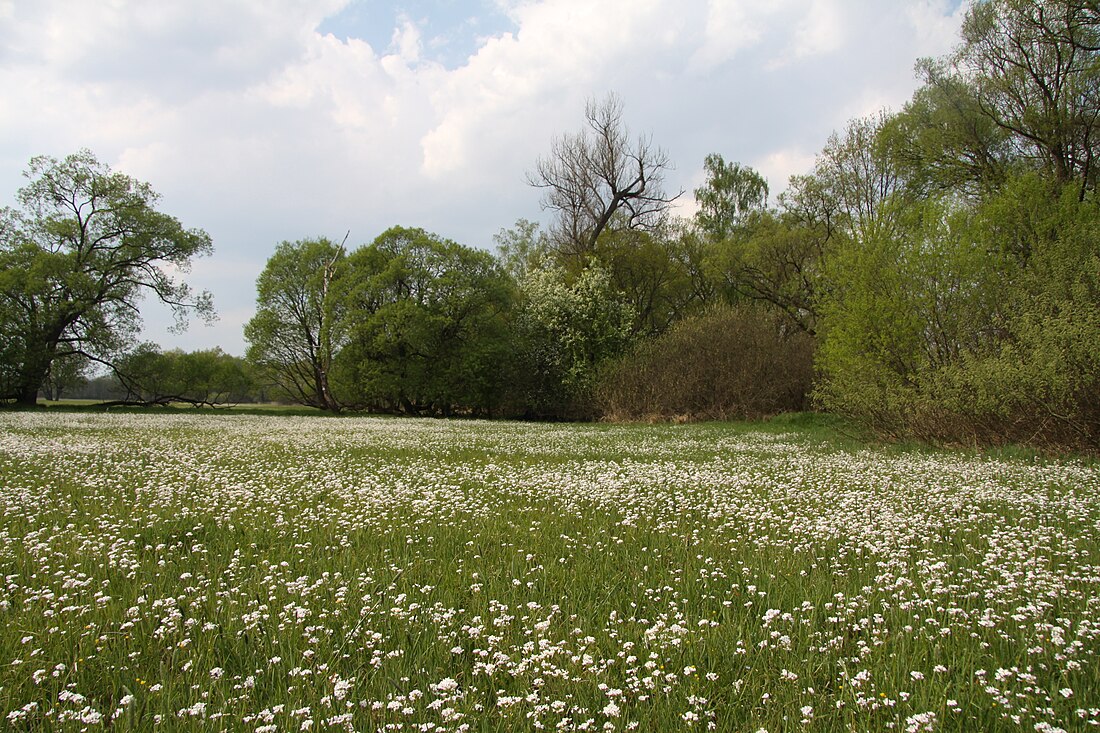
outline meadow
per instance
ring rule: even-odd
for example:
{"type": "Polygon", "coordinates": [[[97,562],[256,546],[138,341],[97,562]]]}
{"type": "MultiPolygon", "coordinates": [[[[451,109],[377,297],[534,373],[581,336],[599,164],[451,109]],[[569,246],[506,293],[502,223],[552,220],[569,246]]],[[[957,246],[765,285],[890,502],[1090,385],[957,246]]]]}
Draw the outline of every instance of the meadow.
{"type": "Polygon", "coordinates": [[[0,414],[0,723],[11,730],[475,731],[1071,731],[1100,726],[1100,471],[1092,464],[844,446],[822,441],[813,432],[721,425],[609,426],[179,413],[105,415],[41,411],[0,414]]]}

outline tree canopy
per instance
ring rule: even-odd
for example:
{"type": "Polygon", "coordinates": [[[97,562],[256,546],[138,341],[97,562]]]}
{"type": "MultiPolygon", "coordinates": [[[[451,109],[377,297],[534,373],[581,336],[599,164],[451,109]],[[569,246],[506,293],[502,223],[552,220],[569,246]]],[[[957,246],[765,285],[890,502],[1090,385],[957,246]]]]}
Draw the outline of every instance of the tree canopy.
{"type": "Polygon", "coordinates": [[[170,306],[181,329],[190,313],[213,319],[212,299],[208,293],[195,293],[173,273],[187,271],[192,259],[212,253],[211,239],[203,230],[185,228],[178,220],[155,209],[160,199],[150,186],[109,169],[86,150],[59,160],[47,156],[33,158],[25,175],[30,182],[17,193],[17,205],[0,211],[0,399],[33,405],[56,359],[76,355],[110,364],[133,340],[140,326],[139,298],[148,293],[170,306]]]}
{"type": "Polygon", "coordinates": [[[349,272],[344,303],[352,323],[348,346],[340,358],[341,374],[355,403],[379,409],[416,414],[490,413],[501,402],[508,357],[507,320],[513,290],[505,272],[488,252],[472,249],[417,228],[393,227],[349,257],[349,272]]]}
{"type": "Polygon", "coordinates": [[[257,311],[245,328],[245,337],[249,344],[248,357],[283,395],[302,404],[338,412],[341,403],[333,388],[331,375],[336,354],[346,341],[348,326],[344,317],[345,309],[336,294],[337,283],[346,269],[344,247],[324,238],[279,243],[257,281],[257,311]]]}

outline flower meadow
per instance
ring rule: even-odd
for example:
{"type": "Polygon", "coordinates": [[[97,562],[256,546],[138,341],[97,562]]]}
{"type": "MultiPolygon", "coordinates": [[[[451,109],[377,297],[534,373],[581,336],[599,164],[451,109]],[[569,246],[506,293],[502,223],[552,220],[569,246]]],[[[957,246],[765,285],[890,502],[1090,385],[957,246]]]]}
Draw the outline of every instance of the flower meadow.
{"type": "Polygon", "coordinates": [[[1071,731],[1100,727],[1100,471],[1084,463],[1008,461],[943,453],[837,449],[802,436],[719,425],[655,426],[549,425],[387,419],[190,414],[106,415],[0,413],[0,725],[15,730],[463,731],[1071,731]]]}

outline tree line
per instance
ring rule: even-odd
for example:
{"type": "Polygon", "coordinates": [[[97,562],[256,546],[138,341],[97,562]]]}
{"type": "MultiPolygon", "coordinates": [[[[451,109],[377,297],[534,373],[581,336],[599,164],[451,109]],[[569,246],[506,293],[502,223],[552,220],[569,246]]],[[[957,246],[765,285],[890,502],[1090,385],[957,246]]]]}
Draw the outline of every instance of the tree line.
{"type": "MultiPolygon", "coordinates": [[[[707,182],[693,193],[698,211],[690,220],[671,216],[671,205],[686,193],[663,188],[672,161],[649,137],[631,135],[618,97],[590,100],[580,130],[557,138],[527,176],[553,217],[546,229],[523,219],[497,236],[496,251],[467,247],[417,228],[394,227],[358,249],[322,237],[279,244],[257,282],[258,310],[246,329],[248,379],[272,396],[331,411],[362,410],[425,415],[484,415],[558,419],[755,417],[810,407],[842,414],[884,436],[973,443],[1017,441],[1089,450],[1100,447],[1100,223],[1096,187],[1100,121],[1100,12],[1086,0],[980,0],[968,9],[957,48],[944,58],[919,60],[920,87],[902,109],[852,121],[830,137],[811,171],[794,177],[776,198],[760,173],[713,153],[704,162],[707,182]]],[[[209,301],[170,278],[160,262],[182,263],[209,251],[209,238],[155,212],[149,188],[99,168],[87,154],[63,162],[35,159],[21,205],[0,218],[4,336],[1,396],[26,403],[68,359],[92,359],[118,370],[135,322],[132,294],[145,288],[183,312],[208,313],[209,301]],[[113,197],[130,205],[99,208],[113,197]]]]}

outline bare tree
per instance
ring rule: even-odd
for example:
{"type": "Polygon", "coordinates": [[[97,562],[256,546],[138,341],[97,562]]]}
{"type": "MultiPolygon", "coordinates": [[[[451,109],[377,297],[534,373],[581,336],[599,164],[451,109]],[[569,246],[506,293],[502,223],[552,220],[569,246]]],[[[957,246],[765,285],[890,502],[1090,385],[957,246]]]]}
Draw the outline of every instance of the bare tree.
{"type": "Polygon", "coordinates": [[[528,184],[544,190],[542,208],[557,211],[558,217],[551,230],[551,237],[561,255],[585,261],[592,253],[599,235],[611,226],[651,230],[661,223],[669,207],[683,192],[667,196],[662,187],[665,172],[672,168],[667,152],[653,146],[649,136],[640,136],[633,142],[623,119],[623,106],[620,98],[612,92],[601,101],[590,99],[585,106],[586,126],[577,134],[565,134],[554,140],[550,154],[538,160],[534,171],[528,172],[528,184]]]}

